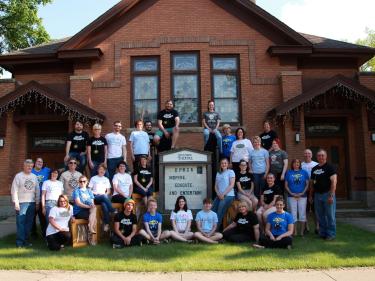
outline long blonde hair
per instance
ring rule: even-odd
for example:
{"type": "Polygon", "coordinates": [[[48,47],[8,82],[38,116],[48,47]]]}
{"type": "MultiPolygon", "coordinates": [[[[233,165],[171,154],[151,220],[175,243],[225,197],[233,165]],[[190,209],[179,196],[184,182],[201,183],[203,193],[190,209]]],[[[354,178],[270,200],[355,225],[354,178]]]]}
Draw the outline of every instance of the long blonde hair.
{"type": "Polygon", "coordinates": [[[58,198],[57,205],[57,207],[60,207],[60,198],[63,198],[66,202],[67,203],[65,208],[69,211],[70,211],[71,206],[70,206],[68,197],[65,195],[61,194],[58,198]]]}

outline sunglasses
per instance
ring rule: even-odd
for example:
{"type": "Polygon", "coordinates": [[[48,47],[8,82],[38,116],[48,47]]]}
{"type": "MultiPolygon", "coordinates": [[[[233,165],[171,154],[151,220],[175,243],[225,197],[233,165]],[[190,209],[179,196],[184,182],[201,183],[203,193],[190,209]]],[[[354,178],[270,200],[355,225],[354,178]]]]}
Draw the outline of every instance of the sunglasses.
{"type": "Polygon", "coordinates": [[[79,181],[79,183],[86,183],[88,181],[79,181]]]}
{"type": "Polygon", "coordinates": [[[69,162],[69,164],[77,164],[77,162],[69,162]]]}

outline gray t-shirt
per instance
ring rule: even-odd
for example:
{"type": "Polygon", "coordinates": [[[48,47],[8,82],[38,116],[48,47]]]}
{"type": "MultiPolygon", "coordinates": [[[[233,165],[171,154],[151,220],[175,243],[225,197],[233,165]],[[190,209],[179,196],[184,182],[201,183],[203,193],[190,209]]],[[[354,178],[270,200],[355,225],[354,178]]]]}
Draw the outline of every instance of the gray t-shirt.
{"type": "Polygon", "coordinates": [[[270,161],[270,172],[272,172],[274,174],[281,173],[283,169],[284,165],[284,160],[289,158],[286,152],[282,150],[278,150],[278,151],[271,150],[269,153],[270,161]]]}
{"type": "Polygon", "coordinates": [[[203,114],[203,118],[210,129],[216,129],[216,127],[219,119],[220,121],[221,119],[220,114],[216,112],[206,112],[203,114]]]}

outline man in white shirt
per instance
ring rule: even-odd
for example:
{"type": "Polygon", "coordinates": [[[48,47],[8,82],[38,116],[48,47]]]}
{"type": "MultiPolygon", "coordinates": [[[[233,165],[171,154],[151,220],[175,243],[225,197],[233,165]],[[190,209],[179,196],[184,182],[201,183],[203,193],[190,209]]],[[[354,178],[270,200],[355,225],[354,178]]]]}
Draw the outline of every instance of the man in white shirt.
{"type": "Polygon", "coordinates": [[[125,137],[121,133],[122,125],[120,121],[116,121],[112,124],[114,129],[112,133],[107,134],[105,137],[107,141],[108,147],[107,167],[110,181],[112,181],[113,177],[116,172],[116,168],[118,163],[122,161],[126,162],[127,154],[126,145],[126,141],[125,137]]]}
{"type": "Polygon", "coordinates": [[[33,220],[36,211],[38,210],[40,198],[39,184],[38,179],[32,172],[33,166],[34,165],[33,160],[29,159],[25,159],[24,164],[23,171],[19,172],[15,177],[13,181],[11,189],[11,193],[12,199],[16,213],[16,224],[17,230],[16,243],[17,247],[27,247],[32,245],[28,242],[30,234],[32,228],[33,220]]]}

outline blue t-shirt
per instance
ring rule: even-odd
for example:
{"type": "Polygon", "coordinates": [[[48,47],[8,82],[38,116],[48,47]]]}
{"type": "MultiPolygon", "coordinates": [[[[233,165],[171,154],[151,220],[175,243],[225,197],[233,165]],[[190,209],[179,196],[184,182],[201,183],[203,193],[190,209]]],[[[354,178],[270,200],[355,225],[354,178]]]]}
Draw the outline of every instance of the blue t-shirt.
{"type": "MultiPolygon", "coordinates": [[[[216,182],[218,190],[222,194],[229,185],[231,178],[235,178],[235,174],[233,170],[229,169],[226,170],[226,171],[219,173],[219,171],[216,175],[216,182]]],[[[225,196],[235,196],[234,189],[233,187],[232,190],[225,196]]]]}
{"type": "Polygon", "coordinates": [[[250,152],[249,159],[251,163],[251,166],[253,173],[258,174],[265,173],[266,169],[266,159],[270,158],[269,157],[269,155],[268,151],[262,148],[258,149],[255,149],[250,152]]]}
{"type": "Polygon", "coordinates": [[[49,179],[51,171],[50,168],[46,167],[43,167],[40,171],[36,171],[34,167],[32,170],[32,173],[37,177],[39,184],[40,192],[42,187],[42,186],[44,182],[45,181],[49,179]]]}
{"type": "Polygon", "coordinates": [[[218,218],[216,213],[210,210],[211,211],[207,212],[203,210],[202,210],[198,212],[196,216],[196,222],[200,221],[199,222],[201,223],[201,229],[204,233],[208,233],[211,232],[214,226],[214,225],[218,223],[218,218]]]}
{"type": "MultiPolygon", "coordinates": [[[[300,193],[304,191],[306,184],[306,182],[309,178],[308,173],[304,170],[301,169],[297,171],[293,170],[288,170],[285,176],[285,180],[287,181],[288,185],[289,188],[292,193],[300,193]]],[[[307,195],[306,191],[303,196],[304,197],[308,196],[307,195]]],[[[289,198],[290,197],[292,195],[288,194],[289,198]]]]}
{"type": "MultiPolygon", "coordinates": [[[[94,196],[91,190],[86,188],[84,190],[80,188],[75,188],[72,194],[72,199],[75,201],[76,198],[79,198],[81,203],[87,205],[93,205],[94,203],[94,196]]],[[[74,203],[73,210],[73,215],[75,215],[79,213],[83,208],[80,207],[75,204],[74,203]]]]}
{"type": "Polygon", "coordinates": [[[158,231],[159,223],[162,223],[162,217],[160,213],[156,212],[155,215],[150,214],[152,213],[146,212],[143,216],[143,222],[145,223],[147,222],[149,226],[149,228],[151,232],[154,236],[157,236],[158,231]]]}
{"type": "Polygon", "coordinates": [[[271,227],[271,232],[274,236],[278,236],[288,231],[288,225],[294,223],[292,215],[287,212],[283,212],[282,214],[279,214],[275,212],[272,213],[267,216],[267,223],[270,223],[271,227]]]}
{"type": "Polygon", "coordinates": [[[224,157],[230,158],[231,150],[232,145],[236,138],[234,135],[230,135],[228,136],[224,135],[222,138],[222,153],[224,157]]]}

